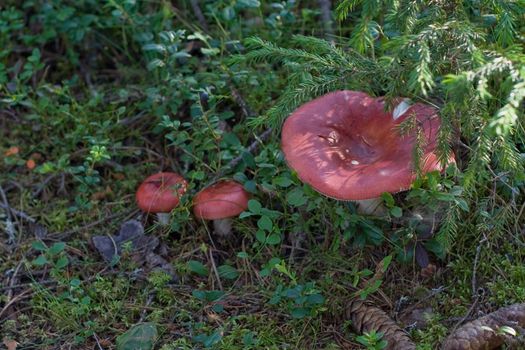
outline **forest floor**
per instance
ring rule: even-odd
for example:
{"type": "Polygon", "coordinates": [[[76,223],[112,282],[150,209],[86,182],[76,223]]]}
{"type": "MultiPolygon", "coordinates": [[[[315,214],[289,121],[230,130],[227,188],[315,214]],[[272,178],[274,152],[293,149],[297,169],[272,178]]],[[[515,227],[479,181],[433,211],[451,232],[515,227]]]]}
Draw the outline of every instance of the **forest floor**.
{"type": "MultiPolygon", "coordinates": [[[[253,35],[287,46],[292,33],[322,37],[332,31],[317,1],[285,1],[268,4],[254,0],[220,1],[108,1],[52,2],[24,0],[20,3],[8,0],[0,10],[0,343],[8,349],[327,349],[381,349],[379,336],[356,334],[346,312],[350,301],[361,297],[382,310],[407,332],[420,349],[436,349],[450,332],[462,324],[507,305],[525,301],[525,272],[523,182],[518,189],[516,210],[511,212],[512,222],[494,234],[491,220],[483,222],[468,215],[449,248],[415,230],[414,217],[434,228],[440,225],[449,203],[465,203],[453,191],[459,176],[432,174],[422,179],[418,189],[385,197],[390,213],[379,217],[357,214],[354,204],[326,198],[301,181],[285,162],[280,147],[280,129],[254,126],[250,120],[267,112],[286,88],[289,78],[281,66],[266,63],[229,65],[228,59],[232,54],[246,53],[242,40],[253,35]],[[251,195],[250,207],[233,221],[233,233],[225,238],[214,233],[212,224],[192,217],[192,195],[219,178],[235,178],[251,195]],[[167,226],[137,209],[135,190],[147,176],[160,171],[176,171],[189,181],[188,189],[167,226]]],[[[505,208],[496,190],[482,199],[495,219],[505,208]]],[[[339,35],[351,33],[352,23],[331,23],[339,35]]],[[[459,170],[468,163],[461,152],[456,153],[459,170]]]]}

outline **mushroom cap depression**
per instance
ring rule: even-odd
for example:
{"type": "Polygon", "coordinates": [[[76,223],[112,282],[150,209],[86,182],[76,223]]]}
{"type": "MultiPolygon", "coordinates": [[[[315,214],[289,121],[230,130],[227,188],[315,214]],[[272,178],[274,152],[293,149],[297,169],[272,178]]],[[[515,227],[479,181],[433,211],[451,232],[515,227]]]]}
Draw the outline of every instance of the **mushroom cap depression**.
{"type": "Polygon", "coordinates": [[[423,131],[426,144],[421,162],[421,171],[426,172],[442,169],[435,151],[440,121],[435,108],[418,102],[410,107],[395,120],[391,112],[386,112],[384,98],[374,98],[362,92],[345,90],[333,92],[320,97],[301,106],[288,117],[283,125],[281,143],[285,157],[290,167],[295,170],[302,181],[309,184],[316,190],[326,196],[342,200],[360,200],[378,197],[384,192],[394,193],[408,189],[416,176],[413,158],[413,149],[416,141],[414,134],[402,136],[396,127],[408,117],[415,114],[423,131]]]}
{"type": "Polygon", "coordinates": [[[247,209],[250,196],[247,191],[244,190],[243,185],[232,180],[222,180],[200,191],[194,198],[193,203],[194,203],[193,212],[196,217],[200,219],[211,220],[222,219],[236,216],[247,209]]]}
{"type": "Polygon", "coordinates": [[[139,208],[145,212],[158,213],[164,213],[171,212],[179,203],[181,197],[185,192],[187,188],[187,183],[182,176],[171,172],[162,172],[149,176],[139,187],[136,194],[136,200],[139,208]]]}

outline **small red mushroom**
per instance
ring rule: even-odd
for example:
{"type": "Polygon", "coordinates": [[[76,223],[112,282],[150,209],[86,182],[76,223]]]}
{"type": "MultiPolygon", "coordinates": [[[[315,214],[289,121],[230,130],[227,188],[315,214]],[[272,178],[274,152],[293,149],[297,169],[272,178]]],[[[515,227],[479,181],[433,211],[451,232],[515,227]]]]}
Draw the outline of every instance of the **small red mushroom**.
{"type": "MultiPolygon", "coordinates": [[[[396,127],[408,117],[414,114],[423,130],[425,143],[421,167],[423,173],[442,169],[436,154],[437,137],[440,123],[436,108],[420,103],[409,105],[403,100],[393,112],[385,111],[384,98],[373,98],[365,93],[345,90],[329,93],[303,105],[293,112],[285,121],[282,131],[282,149],[289,166],[295,170],[302,181],[309,184],[317,191],[329,197],[344,200],[361,201],[362,211],[374,212],[381,202],[380,195],[384,192],[394,193],[409,189],[416,176],[412,153],[415,143],[415,135],[401,135],[396,127]]],[[[454,162],[453,155],[449,161],[454,162]]]]}
{"type": "Polygon", "coordinates": [[[163,225],[169,224],[170,213],[174,208],[178,206],[181,197],[185,192],[187,188],[187,183],[185,179],[178,174],[170,172],[161,172],[150,176],[140,185],[136,193],[136,201],[140,209],[147,213],[153,213],[157,214],[158,220],[163,225]]]}
{"type": "Polygon", "coordinates": [[[231,218],[237,216],[248,208],[248,203],[250,196],[241,184],[231,180],[222,180],[202,190],[194,197],[193,204],[193,212],[196,218],[207,220],[213,220],[214,230],[218,235],[226,236],[231,233],[231,218]]]}

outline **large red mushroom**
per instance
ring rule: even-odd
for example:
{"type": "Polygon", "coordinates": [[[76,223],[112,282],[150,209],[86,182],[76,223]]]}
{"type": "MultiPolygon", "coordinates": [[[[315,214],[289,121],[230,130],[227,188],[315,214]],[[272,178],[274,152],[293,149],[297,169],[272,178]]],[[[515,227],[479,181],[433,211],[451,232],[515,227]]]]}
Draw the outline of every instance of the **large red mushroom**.
{"type": "Polygon", "coordinates": [[[371,213],[375,211],[383,192],[393,193],[409,189],[416,175],[413,157],[413,151],[415,144],[415,134],[401,135],[397,126],[410,116],[415,116],[423,132],[425,144],[420,166],[423,173],[442,169],[436,153],[436,140],[440,124],[440,120],[434,107],[420,103],[409,105],[403,100],[393,113],[385,111],[385,103],[383,98],[373,98],[365,93],[345,90],[333,92],[320,97],[301,106],[286,119],[282,131],[282,149],[289,166],[295,170],[302,181],[309,184],[320,193],[335,199],[358,201],[364,212],[371,213]]]}
{"type": "Polygon", "coordinates": [[[248,208],[248,203],[250,196],[248,192],[244,189],[243,185],[232,180],[222,180],[200,191],[193,199],[193,212],[196,218],[204,220],[213,220],[214,228],[214,232],[225,237],[231,233],[231,218],[237,216],[248,208]]]}
{"type": "Polygon", "coordinates": [[[187,183],[185,179],[177,173],[169,172],[161,172],[150,176],[140,185],[136,193],[136,198],[137,204],[141,210],[147,213],[156,213],[159,221],[163,225],[168,225],[170,217],[170,212],[179,205],[180,199],[187,189],[187,183]]]}

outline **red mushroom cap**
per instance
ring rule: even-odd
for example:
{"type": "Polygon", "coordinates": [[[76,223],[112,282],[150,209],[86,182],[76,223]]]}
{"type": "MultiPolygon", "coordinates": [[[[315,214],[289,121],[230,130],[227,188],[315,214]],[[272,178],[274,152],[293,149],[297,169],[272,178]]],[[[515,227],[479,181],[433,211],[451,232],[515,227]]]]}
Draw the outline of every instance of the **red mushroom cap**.
{"type": "Polygon", "coordinates": [[[295,170],[302,181],[309,184],[320,193],[333,198],[344,200],[360,200],[378,197],[384,192],[394,193],[408,189],[415,178],[413,155],[415,140],[415,134],[401,136],[396,126],[414,113],[423,130],[426,143],[421,166],[423,173],[441,169],[438,158],[435,153],[437,136],[440,125],[440,120],[434,107],[419,103],[412,105],[400,116],[394,120],[392,113],[385,111],[384,99],[371,97],[365,93],[345,90],[329,93],[305,104],[292,113],[285,122],[282,131],[282,149],[289,166],[295,170]]]}
{"type": "Polygon", "coordinates": [[[194,215],[199,219],[212,220],[227,218],[236,216],[247,209],[250,196],[248,192],[244,190],[243,185],[231,180],[222,180],[202,190],[195,196],[193,201],[194,205],[193,210],[194,215]]]}
{"type": "Polygon", "coordinates": [[[158,213],[167,213],[174,209],[179,203],[180,197],[185,193],[187,186],[186,180],[178,174],[170,172],[162,172],[149,176],[139,187],[136,194],[136,200],[139,208],[145,212],[158,213]]]}

